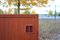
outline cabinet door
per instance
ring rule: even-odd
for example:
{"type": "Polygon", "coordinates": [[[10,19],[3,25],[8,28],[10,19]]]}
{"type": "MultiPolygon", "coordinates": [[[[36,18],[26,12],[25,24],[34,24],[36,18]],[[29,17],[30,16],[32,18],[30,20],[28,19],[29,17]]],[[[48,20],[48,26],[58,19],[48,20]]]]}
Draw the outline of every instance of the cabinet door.
{"type": "Polygon", "coordinates": [[[34,25],[36,25],[35,22],[36,21],[35,18],[21,18],[19,19],[18,20],[18,28],[19,34],[18,32],[19,36],[19,39],[22,40],[37,40],[37,30],[36,32],[37,28],[35,27],[38,27],[34,25]],[[19,32],[19,30],[20,30],[20,31],[19,32]]]}
{"type": "Polygon", "coordinates": [[[5,40],[5,29],[4,18],[0,18],[0,40],[5,40]]]}

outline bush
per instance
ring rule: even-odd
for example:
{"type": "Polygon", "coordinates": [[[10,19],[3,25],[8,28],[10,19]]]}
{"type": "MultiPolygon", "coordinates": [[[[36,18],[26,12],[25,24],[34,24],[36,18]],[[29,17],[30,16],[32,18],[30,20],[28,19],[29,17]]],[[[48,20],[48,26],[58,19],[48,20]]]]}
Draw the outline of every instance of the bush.
{"type": "Polygon", "coordinates": [[[57,15],[60,16],[60,13],[57,15]]]}

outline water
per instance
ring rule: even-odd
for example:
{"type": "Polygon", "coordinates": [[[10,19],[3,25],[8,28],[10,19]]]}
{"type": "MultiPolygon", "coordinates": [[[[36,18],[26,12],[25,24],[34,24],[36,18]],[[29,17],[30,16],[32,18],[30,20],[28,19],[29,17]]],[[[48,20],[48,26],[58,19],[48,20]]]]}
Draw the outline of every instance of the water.
{"type": "Polygon", "coordinates": [[[53,19],[57,18],[55,19],[60,19],[60,16],[55,16],[57,17],[53,16],[48,16],[48,14],[39,14],[39,19],[53,19]]]}

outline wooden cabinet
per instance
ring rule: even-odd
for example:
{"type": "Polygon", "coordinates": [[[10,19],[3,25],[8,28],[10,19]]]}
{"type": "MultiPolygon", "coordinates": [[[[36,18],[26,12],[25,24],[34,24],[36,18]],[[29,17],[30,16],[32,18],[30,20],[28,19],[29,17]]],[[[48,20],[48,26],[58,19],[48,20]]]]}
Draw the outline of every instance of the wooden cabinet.
{"type": "Polygon", "coordinates": [[[0,40],[38,40],[38,15],[0,15],[0,40]]]}

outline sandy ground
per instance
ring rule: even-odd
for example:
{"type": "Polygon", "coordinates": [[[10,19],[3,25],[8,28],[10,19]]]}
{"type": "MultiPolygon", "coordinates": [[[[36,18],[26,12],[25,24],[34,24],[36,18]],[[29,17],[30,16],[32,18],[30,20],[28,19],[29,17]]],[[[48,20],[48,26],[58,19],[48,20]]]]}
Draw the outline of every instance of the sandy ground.
{"type": "Polygon", "coordinates": [[[39,19],[39,40],[60,40],[60,19],[55,19],[57,20],[51,19],[39,19]]]}

